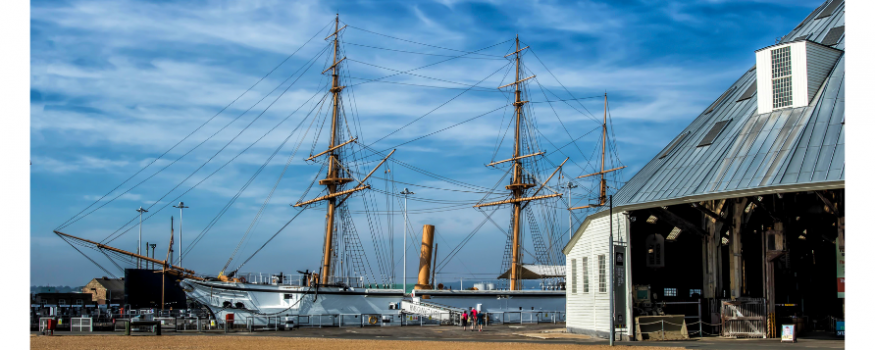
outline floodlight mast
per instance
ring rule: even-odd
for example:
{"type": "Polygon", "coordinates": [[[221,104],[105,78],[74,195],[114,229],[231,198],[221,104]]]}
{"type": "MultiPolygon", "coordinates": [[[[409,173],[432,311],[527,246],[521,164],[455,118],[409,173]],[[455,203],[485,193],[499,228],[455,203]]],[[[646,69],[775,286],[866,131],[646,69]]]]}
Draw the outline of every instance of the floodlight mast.
{"type": "Polygon", "coordinates": [[[190,208],[187,206],[185,206],[183,202],[179,202],[179,204],[172,207],[181,209],[180,210],[179,236],[178,249],[179,250],[178,255],[178,262],[179,266],[182,266],[182,245],[183,223],[183,209],[190,208]]]}
{"type": "MultiPolygon", "coordinates": [[[[141,207],[140,208],[136,210],[139,214],[139,229],[138,240],[137,253],[138,255],[142,252],[141,251],[142,227],[142,215],[144,212],[148,212],[149,211],[141,207]]],[[[141,259],[137,259],[137,269],[141,269],[141,259]]]]}
{"type": "Polygon", "coordinates": [[[407,230],[408,220],[407,211],[408,213],[407,206],[407,199],[408,195],[416,194],[410,191],[406,188],[399,194],[404,195],[404,227],[403,266],[403,272],[402,276],[403,282],[403,292],[406,293],[406,254],[407,248],[406,244],[407,230]]]}

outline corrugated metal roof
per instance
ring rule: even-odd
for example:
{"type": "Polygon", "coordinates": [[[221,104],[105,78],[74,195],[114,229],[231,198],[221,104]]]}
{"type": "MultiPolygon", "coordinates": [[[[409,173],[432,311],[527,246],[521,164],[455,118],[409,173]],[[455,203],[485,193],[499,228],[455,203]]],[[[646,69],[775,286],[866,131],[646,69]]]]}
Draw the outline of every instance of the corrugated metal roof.
{"type": "MultiPolygon", "coordinates": [[[[844,55],[842,55],[809,106],[777,110],[767,114],[757,114],[757,93],[745,99],[756,80],[755,70],[745,72],[718,100],[678,134],[690,133],[675,145],[670,144],[647,164],[614,195],[614,206],[619,207],[710,194],[825,182],[844,182],[844,55]],[[700,147],[696,146],[719,121],[729,121],[711,145],[700,147]],[[662,158],[658,157],[669,150],[671,154],[662,158]]],[[[818,43],[823,41],[831,29],[844,25],[844,0],[835,0],[823,10],[830,10],[831,16],[812,19],[812,14],[785,37],[782,43],[801,36],[818,43]]],[[[834,48],[844,50],[844,38],[840,37],[834,48]]]]}

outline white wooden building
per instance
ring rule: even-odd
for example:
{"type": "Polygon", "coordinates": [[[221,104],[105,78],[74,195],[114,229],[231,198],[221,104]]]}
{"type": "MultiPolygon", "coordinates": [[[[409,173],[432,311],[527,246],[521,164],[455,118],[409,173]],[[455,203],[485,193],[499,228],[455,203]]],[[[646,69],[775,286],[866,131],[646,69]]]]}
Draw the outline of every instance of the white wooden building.
{"type": "MultiPolygon", "coordinates": [[[[624,212],[614,212],[609,221],[609,209],[588,216],[572,237],[563,251],[566,255],[567,331],[601,337],[609,337],[609,296],[612,291],[609,282],[608,268],[609,250],[609,232],[612,231],[614,242],[629,242],[628,217],[624,212]]],[[[626,305],[628,310],[624,314],[631,315],[631,286],[625,282],[621,292],[627,297],[626,305]]],[[[622,271],[624,281],[631,281],[630,264],[624,264],[622,271]]],[[[615,252],[627,257],[631,255],[627,246],[615,252]]],[[[632,329],[632,323],[630,318],[626,316],[625,329],[632,329]]],[[[618,334],[617,339],[627,338],[618,334]]],[[[621,282],[618,277],[616,282],[621,282]]]]}

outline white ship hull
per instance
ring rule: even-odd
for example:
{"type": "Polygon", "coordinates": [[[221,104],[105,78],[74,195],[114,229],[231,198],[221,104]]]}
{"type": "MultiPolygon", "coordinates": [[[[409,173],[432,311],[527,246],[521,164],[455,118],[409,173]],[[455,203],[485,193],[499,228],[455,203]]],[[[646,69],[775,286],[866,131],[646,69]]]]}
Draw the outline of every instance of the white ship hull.
{"type": "MultiPolygon", "coordinates": [[[[257,326],[274,325],[318,325],[331,326],[369,324],[398,325],[401,321],[399,306],[404,296],[401,289],[380,289],[325,287],[315,288],[283,285],[239,283],[185,279],[181,284],[187,295],[210,309],[219,324],[224,324],[226,314],[234,314],[235,323],[257,326]]],[[[438,306],[448,312],[477,307],[486,312],[499,314],[507,322],[532,320],[549,321],[563,321],[566,307],[566,291],[525,290],[521,291],[493,290],[478,291],[416,290],[410,295],[424,303],[438,306]]]]}
{"type": "Polygon", "coordinates": [[[188,297],[193,299],[208,307],[215,316],[218,323],[224,324],[226,314],[234,314],[235,324],[245,324],[250,321],[255,327],[278,322],[285,324],[337,325],[341,322],[345,324],[362,322],[359,315],[368,315],[366,322],[372,322],[370,316],[377,316],[382,324],[384,318],[390,323],[400,322],[399,311],[389,305],[399,305],[403,297],[403,291],[399,289],[378,289],[327,287],[312,288],[307,287],[267,284],[255,284],[185,279],[181,284],[188,297]],[[347,315],[338,320],[339,315],[347,315]]]}

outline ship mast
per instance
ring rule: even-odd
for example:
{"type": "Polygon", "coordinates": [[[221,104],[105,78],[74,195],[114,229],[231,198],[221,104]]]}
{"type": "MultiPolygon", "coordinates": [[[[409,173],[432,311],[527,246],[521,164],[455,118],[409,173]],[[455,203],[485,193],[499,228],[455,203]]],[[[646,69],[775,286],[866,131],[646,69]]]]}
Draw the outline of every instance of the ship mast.
{"type": "MultiPolygon", "coordinates": [[[[339,169],[339,161],[337,151],[335,147],[337,139],[337,128],[339,104],[339,96],[343,87],[339,86],[338,59],[339,14],[337,14],[335,24],[335,32],[330,36],[334,36],[334,47],[333,62],[331,67],[332,71],[332,86],[331,91],[333,95],[331,129],[331,133],[329,147],[328,172],[326,178],[319,181],[321,185],[326,185],[329,195],[335,194],[339,185],[352,180],[338,177],[339,169]]],[[[334,220],[336,208],[336,197],[332,197],[327,199],[326,229],[321,274],[321,284],[327,284],[329,279],[331,268],[333,249],[334,220]]]]}
{"type": "Polygon", "coordinates": [[[522,270],[522,264],[520,230],[521,212],[527,206],[529,201],[533,200],[563,196],[559,193],[537,196],[540,191],[562,166],[564,162],[550,175],[530,197],[525,197],[527,189],[535,187],[535,183],[526,183],[523,177],[524,169],[522,159],[530,157],[543,155],[545,152],[538,152],[526,155],[521,155],[522,146],[521,133],[523,114],[523,106],[530,101],[522,101],[521,83],[535,77],[534,75],[523,79],[520,59],[522,51],[529,47],[520,48],[518,34],[516,38],[516,51],[506,56],[514,55],[516,69],[515,82],[501,86],[500,89],[514,84],[515,99],[513,104],[515,108],[514,116],[515,120],[514,143],[514,149],[512,158],[492,163],[487,166],[492,166],[509,161],[513,161],[513,174],[511,184],[504,187],[512,192],[512,199],[475,205],[474,208],[506,204],[512,204],[513,208],[512,227],[512,243],[510,281],[510,290],[522,290],[521,274],[522,270]]]}
{"type": "Polygon", "coordinates": [[[606,150],[607,128],[607,95],[605,92],[604,99],[604,116],[602,128],[603,130],[601,160],[601,168],[599,172],[579,176],[578,179],[599,175],[600,179],[598,203],[573,208],[569,208],[569,210],[573,210],[604,206],[607,201],[607,187],[605,178],[605,174],[625,168],[625,166],[605,170],[605,156],[606,150]]]}
{"type": "MultiPolygon", "coordinates": [[[[511,188],[514,199],[522,198],[523,192],[534,184],[522,184],[522,160],[519,159],[520,153],[520,128],[522,117],[523,106],[524,102],[522,102],[520,85],[517,81],[515,85],[515,100],[514,104],[516,117],[515,124],[514,150],[513,157],[515,160],[513,164],[514,169],[511,188]]],[[[511,290],[517,290],[521,289],[521,281],[517,280],[521,273],[520,263],[521,258],[520,249],[520,233],[521,203],[516,201],[513,205],[513,234],[512,238],[511,285],[511,290]]],[[[520,46],[518,36],[515,39],[516,45],[515,62],[516,70],[515,81],[521,80],[520,65],[520,46]]]]}
{"type": "Polygon", "coordinates": [[[332,65],[323,71],[323,74],[331,69],[332,79],[332,86],[329,91],[333,94],[333,98],[331,114],[331,134],[328,149],[307,159],[312,160],[323,155],[328,155],[328,167],[327,176],[318,183],[327,187],[327,195],[294,204],[293,207],[300,207],[322,201],[327,201],[326,225],[324,243],[323,258],[320,277],[320,284],[330,284],[332,271],[332,258],[334,250],[335,216],[338,208],[355,192],[370,188],[365,182],[395,151],[390,152],[379,164],[352,189],[342,190],[341,186],[354,180],[352,178],[342,177],[342,165],[338,150],[344,146],[356,142],[356,137],[338,144],[341,129],[339,125],[340,102],[340,93],[346,87],[339,84],[339,64],[347,58],[338,59],[339,49],[339,33],[347,26],[339,27],[339,14],[335,21],[335,31],[325,39],[334,37],[333,42],[334,49],[332,65]]]}

